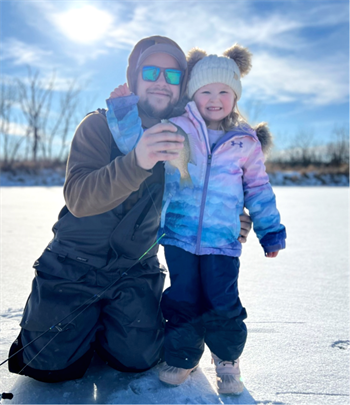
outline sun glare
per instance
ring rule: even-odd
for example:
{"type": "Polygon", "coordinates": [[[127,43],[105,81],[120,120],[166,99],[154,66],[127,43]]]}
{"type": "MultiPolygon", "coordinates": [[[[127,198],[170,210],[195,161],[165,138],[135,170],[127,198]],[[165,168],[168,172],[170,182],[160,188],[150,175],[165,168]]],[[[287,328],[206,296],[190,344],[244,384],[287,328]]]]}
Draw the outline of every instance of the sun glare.
{"type": "Polygon", "coordinates": [[[92,6],[84,6],[84,7],[72,9],[60,14],[56,17],[56,22],[65,35],[73,41],[81,43],[95,41],[101,39],[111,24],[112,23],[112,19],[111,15],[92,6]]]}

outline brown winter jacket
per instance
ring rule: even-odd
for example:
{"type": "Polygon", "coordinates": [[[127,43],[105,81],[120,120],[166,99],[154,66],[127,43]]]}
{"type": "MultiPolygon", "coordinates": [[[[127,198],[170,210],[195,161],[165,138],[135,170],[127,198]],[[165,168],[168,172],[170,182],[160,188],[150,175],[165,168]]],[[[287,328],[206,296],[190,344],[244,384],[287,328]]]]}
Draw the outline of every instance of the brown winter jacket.
{"type": "MultiPolygon", "coordinates": [[[[140,190],[127,201],[125,209],[130,209],[143,192],[141,185],[147,177],[154,176],[153,182],[162,181],[159,167],[160,163],[151,171],[147,171],[139,167],[136,162],[135,151],[132,151],[125,156],[120,156],[110,162],[112,138],[106,119],[103,115],[96,112],[86,117],[78,127],[73,139],[66,170],[66,181],[64,187],[64,195],[67,207],[75,217],[85,217],[104,213],[116,207],[125,201],[133,191],[140,190]]],[[[156,43],[168,43],[182,50],[175,42],[165,37],[153,36],[141,40],[135,46],[130,55],[127,73],[128,84],[131,91],[136,92],[136,64],[140,54],[144,49],[156,43]]],[[[148,128],[158,123],[160,120],[146,115],[143,111],[139,110],[143,127],[148,128]]],[[[180,100],[185,93],[187,82],[187,70],[184,75],[180,96],[180,100]]]]}
{"type": "MultiPolygon", "coordinates": [[[[130,194],[140,189],[141,184],[149,177],[156,172],[155,181],[161,182],[159,171],[147,171],[137,165],[134,150],[124,156],[119,156],[111,161],[111,147],[113,140],[104,115],[97,112],[89,115],[82,121],[77,130],[73,140],[67,165],[66,180],[64,187],[64,195],[68,209],[75,217],[82,217],[100,214],[115,208],[126,200],[130,194]]],[[[127,201],[130,207],[138,198],[138,193],[133,196],[135,201],[127,201]]]]}
{"type": "MultiPolygon", "coordinates": [[[[164,183],[164,170],[162,162],[158,162],[149,172],[137,166],[134,150],[124,156],[118,149],[109,129],[106,117],[103,113],[97,111],[87,115],[79,125],[73,139],[67,164],[64,194],[66,205],[60,212],[58,220],[53,227],[54,236],[38,263],[51,263],[51,269],[57,263],[52,258],[58,256],[63,264],[65,258],[106,270],[127,268],[139,261],[142,254],[142,261],[154,258],[158,248],[156,244],[144,257],[143,253],[152,246],[156,239],[159,223],[164,183]]],[[[137,73],[134,66],[142,49],[158,41],[174,43],[170,40],[157,36],[141,40],[135,47],[129,58],[128,77],[132,88],[137,73]]],[[[144,117],[141,124],[146,128],[159,122],[151,117],[144,117]]],[[[72,270],[74,274],[66,277],[76,277],[77,265],[72,268],[68,266],[61,266],[59,272],[72,270]]],[[[82,272],[86,271],[86,267],[81,264],[82,272]]],[[[154,268],[159,272],[159,265],[154,268]]]]}

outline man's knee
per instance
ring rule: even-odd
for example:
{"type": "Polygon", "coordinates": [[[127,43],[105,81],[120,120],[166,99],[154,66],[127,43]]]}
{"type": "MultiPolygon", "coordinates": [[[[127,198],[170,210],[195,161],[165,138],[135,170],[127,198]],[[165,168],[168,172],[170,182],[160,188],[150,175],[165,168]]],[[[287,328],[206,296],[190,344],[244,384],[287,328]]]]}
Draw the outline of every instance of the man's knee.
{"type": "Polygon", "coordinates": [[[90,364],[94,351],[92,347],[82,356],[73,363],[64,368],[51,370],[49,369],[44,370],[32,368],[29,361],[26,365],[23,359],[23,346],[20,332],[20,334],[11,346],[9,354],[9,358],[8,367],[10,372],[30,377],[39,381],[52,383],[82,378],[90,364]]]}
{"type": "Polygon", "coordinates": [[[160,330],[152,333],[138,333],[139,339],[135,340],[132,336],[129,336],[130,340],[126,335],[123,341],[115,339],[115,341],[111,340],[111,345],[106,345],[106,340],[102,345],[100,340],[96,344],[96,350],[100,357],[112,367],[120,371],[129,372],[141,372],[151,368],[158,363],[162,355],[163,351],[164,331],[160,330]]]}
{"type": "Polygon", "coordinates": [[[160,348],[156,355],[151,358],[145,358],[142,353],[131,353],[127,356],[122,357],[118,356],[118,358],[113,355],[107,350],[100,345],[96,350],[100,357],[110,366],[118,371],[138,373],[143,372],[151,368],[160,362],[162,348],[160,348]]]}

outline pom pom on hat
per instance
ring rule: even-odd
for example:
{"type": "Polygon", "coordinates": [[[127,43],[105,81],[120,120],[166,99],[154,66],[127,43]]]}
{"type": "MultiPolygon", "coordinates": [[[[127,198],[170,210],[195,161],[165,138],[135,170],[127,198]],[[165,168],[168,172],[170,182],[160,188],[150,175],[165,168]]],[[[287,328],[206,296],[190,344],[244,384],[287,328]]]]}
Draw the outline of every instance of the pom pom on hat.
{"type": "Polygon", "coordinates": [[[189,75],[190,75],[191,72],[196,63],[200,61],[202,59],[207,56],[207,53],[199,48],[195,47],[197,48],[192,48],[188,53],[186,59],[187,59],[187,63],[189,75]]]}
{"type": "Polygon", "coordinates": [[[241,97],[242,89],[240,78],[248,73],[251,68],[251,53],[245,48],[236,44],[224,52],[224,56],[210,55],[207,56],[205,51],[195,48],[190,51],[187,57],[187,61],[189,68],[190,77],[187,90],[189,98],[192,98],[196,91],[200,88],[208,84],[215,83],[223,83],[231,87],[237,96],[237,100],[241,97]]]}
{"type": "Polygon", "coordinates": [[[241,46],[235,43],[232,47],[227,49],[223,54],[225,56],[230,58],[234,60],[238,66],[242,77],[249,73],[250,70],[252,66],[251,63],[252,54],[250,53],[248,49],[241,46]]]}

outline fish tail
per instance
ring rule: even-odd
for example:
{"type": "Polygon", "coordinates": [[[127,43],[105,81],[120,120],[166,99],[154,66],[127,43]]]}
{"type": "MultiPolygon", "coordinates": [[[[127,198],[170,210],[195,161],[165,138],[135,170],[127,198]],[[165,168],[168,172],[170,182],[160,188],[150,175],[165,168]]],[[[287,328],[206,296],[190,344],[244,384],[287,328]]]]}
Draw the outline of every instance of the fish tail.
{"type": "Polygon", "coordinates": [[[186,176],[181,176],[180,179],[180,188],[181,190],[185,188],[193,188],[193,183],[191,178],[188,172],[186,176]]]}

